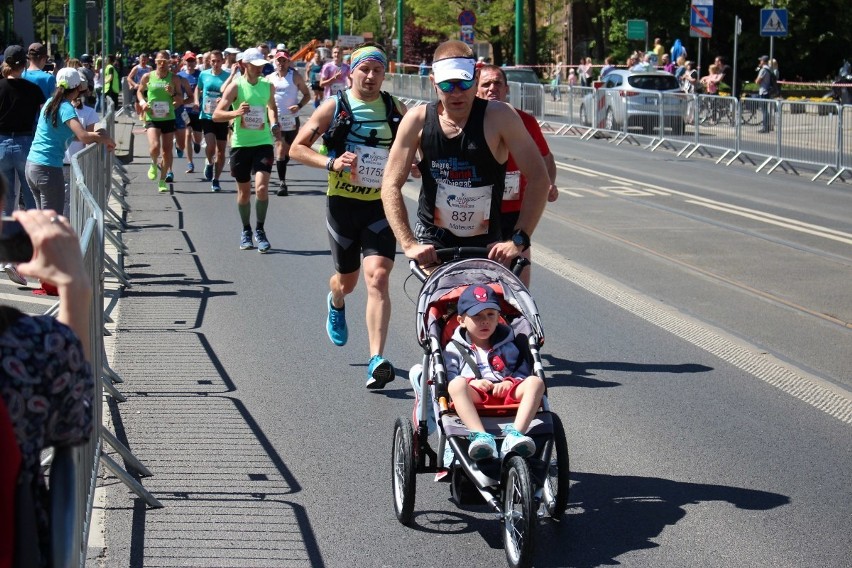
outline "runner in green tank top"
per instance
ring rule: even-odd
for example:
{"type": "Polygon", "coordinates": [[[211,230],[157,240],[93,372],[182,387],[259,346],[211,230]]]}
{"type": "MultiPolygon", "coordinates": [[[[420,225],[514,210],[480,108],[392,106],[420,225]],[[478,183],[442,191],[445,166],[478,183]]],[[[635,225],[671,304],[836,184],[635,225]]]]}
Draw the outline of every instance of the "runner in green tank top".
{"type": "Polygon", "coordinates": [[[256,228],[254,236],[259,252],[266,253],[271,247],[266,237],[264,224],[268,207],[268,185],[274,159],[272,128],[278,128],[278,112],[274,97],[274,87],[262,79],[262,69],[266,62],[265,58],[259,50],[251,48],[244,53],[242,61],[245,67],[244,75],[227,86],[213,116],[213,122],[226,122],[232,119],[234,131],[230,156],[231,173],[237,184],[237,204],[242,224],[240,247],[243,251],[253,247],[250,218],[251,210],[251,176],[255,175],[255,192],[256,228]]]}
{"type": "Polygon", "coordinates": [[[169,54],[165,51],[159,51],[155,58],[156,70],[145,75],[140,80],[137,95],[145,120],[146,134],[148,139],[151,162],[148,172],[149,179],[153,180],[157,178],[158,164],[160,168],[158,187],[159,192],[168,192],[167,177],[172,167],[172,154],[174,142],[175,122],[175,107],[184,104],[178,77],[169,71],[169,54]]]}

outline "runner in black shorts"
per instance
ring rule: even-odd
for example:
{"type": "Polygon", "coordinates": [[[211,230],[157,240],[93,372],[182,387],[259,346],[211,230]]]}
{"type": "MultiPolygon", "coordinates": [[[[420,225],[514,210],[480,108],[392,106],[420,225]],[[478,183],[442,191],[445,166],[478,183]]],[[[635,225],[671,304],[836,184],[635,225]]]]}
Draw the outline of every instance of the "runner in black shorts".
{"type": "Polygon", "coordinates": [[[271,173],[274,153],[272,145],[264,145],[260,146],[236,147],[231,149],[229,158],[231,173],[237,183],[249,183],[254,175],[260,172],[271,173]]]}
{"type": "Polygon", "coordinates": [[[206,118],[200,118],[199,122],[201,130],[205,137],[209,134],[213,135],[216,141],[227,141],[229,130],[229,125],[226,123],[218,123],[206,118]]]}
{"type": "Polygon", "coordinates": [[[354,291],[362,272],[367,290],[366,325],[371,358],[367,364],[366,387],[371,389],[382,388],[395,377],[394,367],[383,355],[388,331],[391,309],[389,278],[395,255],[396,243],[385,217],[381,199],[380,187],[388,150],[394,138],[395,130],[392,125],[406,109],[395,99],[380,92],[387,65],[387,54],[378,46],[366,44],[353,51],[351,61],[351,88],[342,92],[351,111],[351,124],[345,140],[335,140],[326,157],[311,148],[323,132],[327,131],[339,110],[337,96],[326,99],[299,131],[290,150],[290,156],[306,166],[328,169],[326,220],[335,270],[329,281],[330,290],[326,301],[328,312],[326,327],[330,340],[337,346],[345,345],[349,339],[345,313],[346,297],[354,291]]]}
{"type": "Polygon", "coordinates": [[[377,255],[393,261],[396,251],[396,240],[385,218],[383,207],[380,201],[361,201],[339,196],[330,196],[327,201],[327,212],[326,219],[329,230],[329,240],[332,258],[337,272],[345,275],[360,270],[362,252],[365,257],[377,255]]]}

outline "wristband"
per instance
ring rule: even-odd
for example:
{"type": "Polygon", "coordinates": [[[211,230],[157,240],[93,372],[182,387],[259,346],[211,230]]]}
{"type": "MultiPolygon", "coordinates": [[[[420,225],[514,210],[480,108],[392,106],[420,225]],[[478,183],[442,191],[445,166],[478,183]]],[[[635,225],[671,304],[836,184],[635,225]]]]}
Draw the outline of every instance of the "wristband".
{"type": "Polygon", "coordinates": [[[335,158],[331,157],[330,157],[327,162],[326,167],[327,170],[331,172],[331,171],[335,171],[333,169],[335,158]]]}

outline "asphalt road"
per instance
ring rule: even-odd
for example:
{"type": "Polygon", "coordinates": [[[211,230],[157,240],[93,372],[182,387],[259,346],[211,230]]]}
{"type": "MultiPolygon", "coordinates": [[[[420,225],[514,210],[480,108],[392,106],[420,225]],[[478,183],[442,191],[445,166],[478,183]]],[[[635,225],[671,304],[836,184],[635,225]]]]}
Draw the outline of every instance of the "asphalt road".
{"type": "MultiPolygon", "coordinates": [[[[566,425],[572,470],[571,505],[562,522],[540,524],[535,566],[698,566],[849,567],[852,547],[852,496],[847,475],[852,465],[852,352],[851,345],[852,195],[842,183],[829,187],[781,174],[765,177],[738,166],[726,168],[701,160],[682,161],[666,153],[559,137],[551,140],[563,194],[549,208],[534,236],[533,289],[547,334],[544,352],[552,406],[566,425]]],[[[447,486],[419,476],[413,527],[404,527],[394,519],[390,483],[391,437],[395,417],[410,415],[413,398],[404,372],[419,359],[413,320],[417,288],[401,255],[392,276],[393,313],[387,353],[400,375],[381,392],[364,389],[367,343],[363,325],[364,287],[347,299],[350,339],[344,348],[333,347],[324,332],[326,285],[332,267],[327,245],[321,170],[290,166],[290,197],[273,197],[266,231],[274,249],[267,255],[238,250],[239,226],[232,179],[224,175],[224,192],[213,195],[199,176],[178,175],[171,194],[159,195],[144,176],[144,146],[137,137],[131,194],[128,271],[135,282],[122,301],[114,368],[126,379],[121,387],[129,399],[114,417],[122,439],[156,474],[143,482],[166,506],[151,511],[107,475],[105,567],[158,566],[494,567],[504,565],[498,522],[483,508],[453,506],[447,486]]]]}

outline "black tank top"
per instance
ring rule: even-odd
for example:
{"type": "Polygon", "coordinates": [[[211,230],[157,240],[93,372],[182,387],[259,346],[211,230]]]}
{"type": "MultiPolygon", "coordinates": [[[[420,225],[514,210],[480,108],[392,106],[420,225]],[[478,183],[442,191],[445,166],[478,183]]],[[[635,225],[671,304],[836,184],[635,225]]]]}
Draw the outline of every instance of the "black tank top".
{"type": "Polygon", "coordinates": [[[506,164],[497,162],[489,149],[484,132],[484,119],[488,101],[476,97],[467,121],[461,133],[453,138],[447,138],[442,131],[437,112],[437,100],[427,106],[421,142],[422,159],[418,166],[422,176],[422,187],[419,198],[418,221],[429,231],[440,230],[435,224],[435,213],[438,182],[443,182],[459,188],[463,192],[465,188],[492,186],[487,235],[461,238],[471,246],[481,246],[501,240],[500,209],[504,191],[506,164]]]}

